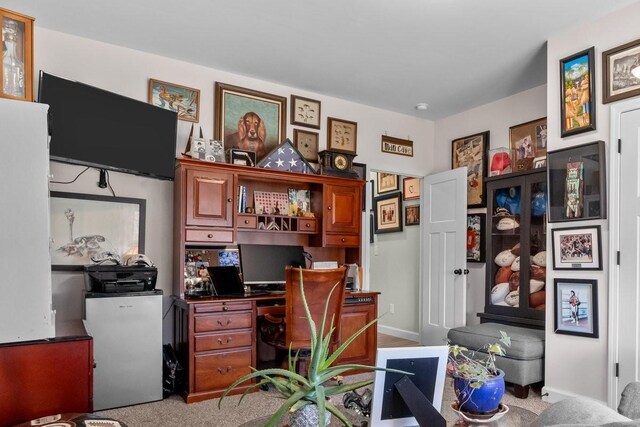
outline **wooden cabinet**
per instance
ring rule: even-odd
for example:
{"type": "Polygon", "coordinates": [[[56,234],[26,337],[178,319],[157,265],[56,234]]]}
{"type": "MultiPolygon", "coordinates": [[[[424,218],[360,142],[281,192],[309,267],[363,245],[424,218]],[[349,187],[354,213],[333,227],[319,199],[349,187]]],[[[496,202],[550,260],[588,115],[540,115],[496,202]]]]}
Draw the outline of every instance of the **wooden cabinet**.
{"type": "Polygon", "coordinates": [[[0,70],[0,97],[29,101],[33,101],[33,26],[34,18],[4,9],[0,8],[0,26],[2,41],[0,52],[3,59],[3,66],[0,70]]]}
{"type": "MultiPolygon", "coordinates": [[[[376,360],[377,338],[377,328],[373,324],[347,347],[338,360],[338,364],[354,364],[375,365],[376,360]]],[[[349,338],[365,325],[373,320],[377,317],[377,295],[371,295],[371,302],[367,302],[345,305],[343,308],[341,330],[340,332],[342,340],[349,338]]]]}
{"type": "Polygon", "coordinates": [[[483,321],[494,321],[540,328],[544,327],[546,286],[546,208],[547,194],[546,173],[544,169],[536,169],[525,172],[487,179],[487,194],[486,253],[487,254],[485,312],[479,315],[483,321]]]}
{"type": "Polygon", "coordinates": [[[232,227],[234,216],[233,204],[234,176],[229,173],[221,173],[205,170],[187,168],[186,173],[186,226],[232,227]]]}
{"type": "Polygon", "coordinates": [[[80,320],[60,323],[56,327],[57,336],[53,339],[11,343],[0,345],[0,363],[3,373],[0,377],[0,426],[14,425],[29,420],[49,415],[66,412],[89,413],[93,411],[93,340],[86,332],[80,320]]]}
{"type": "Polygon", "coordinates": [[[323,237],[323,246],[354,247],[359,247],[360,243],[361,213],[361,187],[328,184],[324,186],[323,221],[324,230],[323,237]]]}

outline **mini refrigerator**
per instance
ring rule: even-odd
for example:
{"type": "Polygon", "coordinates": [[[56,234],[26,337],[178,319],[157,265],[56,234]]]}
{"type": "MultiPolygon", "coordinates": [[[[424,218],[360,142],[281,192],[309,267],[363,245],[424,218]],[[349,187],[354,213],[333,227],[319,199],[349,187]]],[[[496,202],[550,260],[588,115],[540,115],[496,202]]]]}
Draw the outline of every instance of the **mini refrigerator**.
{"type": "Polygon", "coordinates": [[[95,411],[155,401],[163,399],[162,376],[162,290],[156,290],[145,292],[113,293],[85,293],[84,303],[85,325],[94,342],[94,407],[95,411]]]}

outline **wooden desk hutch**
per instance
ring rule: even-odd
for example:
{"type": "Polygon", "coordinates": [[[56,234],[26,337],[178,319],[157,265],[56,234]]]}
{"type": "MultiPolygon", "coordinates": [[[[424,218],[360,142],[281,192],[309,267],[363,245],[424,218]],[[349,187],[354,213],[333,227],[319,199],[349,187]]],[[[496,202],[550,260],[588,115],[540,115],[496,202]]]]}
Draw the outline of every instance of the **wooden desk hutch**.
{"type": "MultiPolygon", "coordinates": [[[[361,264],[361,204],[364,181],[326,176],[295,173],[180,158],[177,162],[174,192],[174,292],[176,303],[174,340],[177,353],[185,370],[182,394],[188,403],[219,397],[234,380],[249,372],[249,366],[256,366],[258,342],[257,324],[259,316],[284,310],[284,294],[241,299],[205,298],[186,297],[183,273],[186,250],[193,248],[209,248],[246,243],[284,245],[302,245],[313,257],[314,261],[334,261],[361,264]],[[246,206],[253,207],[253,191],[265,191],[287,193],[290,188],[310,191],[312,217],[238,213],[238,189],[241,185],[247,188],[246,206]],[[287,225],[279,230],[260,229],[258,224],[272,221],[287,225]]],[[[348,337],[377,316],[377,292],[357,292],[346,294],[341,334],[348,337]]],[[[375,325],[353,343],[340,359],[338,363],[353,363],[374,364],[377,344],[377,332],[375,325]]]]}

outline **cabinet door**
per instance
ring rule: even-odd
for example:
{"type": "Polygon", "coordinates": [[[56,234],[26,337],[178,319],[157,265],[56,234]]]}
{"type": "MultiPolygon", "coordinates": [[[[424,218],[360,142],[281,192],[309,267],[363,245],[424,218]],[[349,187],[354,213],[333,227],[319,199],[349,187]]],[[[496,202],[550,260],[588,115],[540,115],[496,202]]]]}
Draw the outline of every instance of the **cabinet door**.
{"type": "Polygon", "coordinates": [[[191,169],[187,170],[186,213],[186,225],[212,226],[219,227],[233,227],[233,190],[234,186],[233,174],[229,174],[191,169]]]}
{"type": "MultiPolygon", "coordinates": [[[[347,347],[338,359],[337,364],[349,364],[353,363],[371,365],[375,365],[377,342],[377,331],[376,324],[372,325],[347,347]]],[[[369,322],[376,318],[376,304],[354,304],[343,306],[341,329],[341,339],[343,342],[350,337],[369,322]]]]}
{"type": "Polygon", "coordinates": [[[354,186],[326,185],[324,191],[324,212],[325,218],[324,223],[326,232],[358,234],[360,230],[361,206],[361,188],[354,186]]]}

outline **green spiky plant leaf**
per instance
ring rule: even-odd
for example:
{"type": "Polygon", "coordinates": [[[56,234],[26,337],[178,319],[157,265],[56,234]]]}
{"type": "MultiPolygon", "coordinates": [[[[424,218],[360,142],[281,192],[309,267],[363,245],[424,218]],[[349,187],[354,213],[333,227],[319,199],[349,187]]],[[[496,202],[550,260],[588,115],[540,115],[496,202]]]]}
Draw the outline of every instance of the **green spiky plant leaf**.
{"type": "Polygon", "coordinates": [[[335,329],[333,317],[326,335],[322,336],[327,320],[327,314],[332,294],[343,283],[337,282],[332,288],[325,304],[323,315],[318,328],[313,320],[305,297],[302,273],[300,270],[300,289],[304,308],[311,332],[310,355],[309,369],[306,378],[296,372],[298,352],[294,354],[290,346],[288,354],[288,369],[268,369],[258,370],[251,368],[253,372],[242,377],[231,384],[223,394],[218,403],[219,409],[224,398],[239,385],[254,378],[259,379],[257,383],[246,389],[239,400],[239,405],[247,394],[263,384],[271,384],[274,388],[285,401],[264,426],[269,427],[277,425],[278,421],[289,412],[293,412],[309,404],[314,404],[318,406],[320,420],[325,419],[326,411],[332,413],[346,426],[351,426],[349,420],[336,406],[331,404],[326,398],[332,395],[348,392],[372,384],[374,379],[366,380],[350,384],[344,384],[333,386],[327,385],[328,380],[353,370],[376,370],[414,375],[408,372],[365,365],[355,364],[331,366],[351,343],[371,326],[379,320],[375,319],[365,325],[347,339],[330,355],[330,349],[331,337],[335,329]]]}

